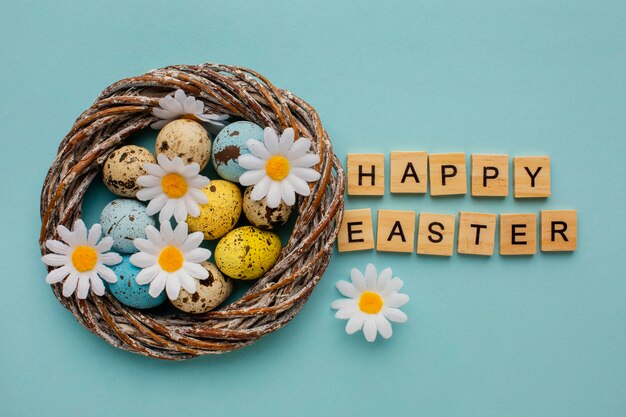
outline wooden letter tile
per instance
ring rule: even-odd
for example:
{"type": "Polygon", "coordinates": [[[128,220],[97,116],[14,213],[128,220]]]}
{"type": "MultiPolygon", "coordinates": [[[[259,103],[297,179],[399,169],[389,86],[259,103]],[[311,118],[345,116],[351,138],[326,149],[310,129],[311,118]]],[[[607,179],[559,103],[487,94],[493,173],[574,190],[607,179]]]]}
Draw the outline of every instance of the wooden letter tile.
{"type": "Polygon", "coordinates": [[[406,252],[411,253],[414,251],[415,229],[415,211],[378,210],[377,239],[376,250],[387,252],[406,252]]]}
{"type": "Polygon", "coordinates": [[[528,157],[516,157],[513,159],[514,175],[514,198],[542,198],[549,197],[551,193],[550,168],[550,158],[547,156],[532,156],[528,157]]]}
{"type": "Polygon", "coordinates": [[[371,209],[359,209],[355,210],[345,210],[337,239],[339,252],[366,250],[374,248],[374,243],[372,223],[372,216],[371,209]]]}
{"type": "Polygon", "coordinates": [[[385,186],[384,169],[384,154],[348,154],[347,159],[347,167],[348,195],[376,195],[380,196],[384,195],[385,186]]]}
{"type": "Polygon", "coordinates": [[[427,193],[428,169],[428,157],[426,152],[391,152],[390,157],[390,193],[427,193]]]}
{"type": "Polygon", "coordinates": [[[480,213],[461,212],[459,220],[459,231],[457,251],[462,254],[482,255],[491,256],[494,252],[494,247],[497,215],[480,213]]]}
{"type": "Polygon", "coordinates": [[[577,210],[543,210],[541,213],[541,250],[545,252],[562,251],[575,251],[577,244],[577,210]]]}
{"type": "Polygon", "coordinates": [[[465,153],[451,153],[449,154],[429,154],[429,161],[430,185],[430,192],[433,196],[466,194],[467,190],[465,153]]]}
{"type": "Polygon", "coordinates": [[[500,255],[532,255],[536,253],[536,237],[537,233],[536,228],[536,214],[500,214],[500,255]]]}
{"type": "Polygon", "coordinates": [[[503,197],[508,195],[509,189],[509,159],[508,155],[483,155],[471,154],[471,196],[484,196],[503,197]]]}
{"type": "Polygon", "coordinates": [[[418,236],[417,253],[427,255],[452,256],[454,247],[455,227],[456,220],[455,215],[441,214],[420,213],[419,217],[418,236]]]}

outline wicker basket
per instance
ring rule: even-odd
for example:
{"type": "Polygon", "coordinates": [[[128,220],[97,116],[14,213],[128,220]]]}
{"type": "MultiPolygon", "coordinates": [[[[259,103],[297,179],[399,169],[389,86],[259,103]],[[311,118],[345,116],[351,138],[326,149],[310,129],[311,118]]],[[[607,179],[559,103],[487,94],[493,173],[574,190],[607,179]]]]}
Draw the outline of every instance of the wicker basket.
{"type": "Polygon", "coordinates": [[[323,274],[330,259],[343,212],[344,170],[333,152],[330,141],[315,110],[308,104],[288,91],[279,89],[258,73],[245,68],[213,64],[204,64],[196,66],[178,65],[151,71],[143,75],[122,80],[104,90],[93,105],[81,115],[61,143],[42,190],[40,247],[43,255],[45,240],[58,238],[56,228],[59,224],[70,225],[80,216],[84,194],[109,154],[119,146],[133,133],[145,128],[157,120],[150,112],[158,103],[158,99],[179,88],[203,101],[209,112],[226,114],[280,130],[291,126],[297,134],[311,139],[315,150],[321,157],[320,165],[321,179],[313,185],[311,196],[297,199],[298,216],[290,237],[274,267],[256,282],[240,299],[220,309],[201,315],[179,314],[158,315],[124,306],[107,293],[104,297],[89,297],[85,300],[62,297],[60,283],[52,286],[55,295],[83,326],[117,348],[161,359],[182,360],[205,354],[228,352],[252,344],[261,337],[282,327],[299,312],[323,274]]]}

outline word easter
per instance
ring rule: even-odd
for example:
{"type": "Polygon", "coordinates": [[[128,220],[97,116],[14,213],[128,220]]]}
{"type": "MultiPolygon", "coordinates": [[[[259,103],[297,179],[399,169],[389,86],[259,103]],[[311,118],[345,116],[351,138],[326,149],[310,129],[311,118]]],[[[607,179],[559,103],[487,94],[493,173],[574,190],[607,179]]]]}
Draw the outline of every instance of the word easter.
{"type": "MultiPolygon", "coordinates": [[[[424,152],[390,152],[390,193],[426,193],[430,178],[430,194],[435,196],[467,194],[466,158],[464,153],[434,154],[429,155],[424,152]]],[[[509,155],[483,155],[471,154],[471,195],[479,197],[506,197],[509,193],[509,155]]],[[[457,253],[492,256],[494,252],[498,214],[459,212],[458,221],[457,253]]],[[[415,211],[378,210],[376,250],[390,252],[413,252],[415,248],[416,215],[415,211]]],[[[348,195],[379,196],[385,193],[385,159],[383,154],[349,154],[347,164],[347,185],[348,195]]],[[[456,215],[420,213],[417,228],[417,254],[452,256],[457,226],[456,215]]],[[[545,252],[575,251],[577,242],[577,212],[573,210],[541,210],[540,215],[540,236],[541,250],[545,252]]],[[[550,160],[548,156],[513,157],[514,198],[546,198],[550,196],[550,160]]],[[[500,215],[500,255],[531,255],[537,252],[537,215],[532,213],[500,215]]],[[[343,252],[374,249],[374,242],[371,209],[345,210],[338,237],[338,251],[343,252]]]]}

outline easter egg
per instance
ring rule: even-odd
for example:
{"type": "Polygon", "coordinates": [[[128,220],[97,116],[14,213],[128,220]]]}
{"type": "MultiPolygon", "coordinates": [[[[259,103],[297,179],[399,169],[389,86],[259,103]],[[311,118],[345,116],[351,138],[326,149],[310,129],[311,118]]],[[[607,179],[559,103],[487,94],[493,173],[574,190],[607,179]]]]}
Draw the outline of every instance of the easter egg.
{"type": "Polygon", "coordinates": [[[157,154],[164,154],[170,158],[179,157],[187,164],[194,162],[198,163],[201,169],[207,166],[211,153],[211,140],[209,135],[205,128],[200,124],[193,120],[183,118],[175,120],[169,123],[162,128],[159,133],[156,140],[155,149],[157,154]]]}
{"type": "Polygon", "coordinates": [[[104,236],[110,236],[114,241],[113,250],[117,252],[130,253],[137,252],[132,240],[138,238],[145,238],[146,234],[145,230],[148,225],[152,226],[156,225],[154,219],[146,213],[146,206],[139,201],[128,199],[116,199],[107,204],[103,210],[100,217],[100,221],[104,236]]]}
{"type": "Polygon", "coordinates": [[[275,264],[281,251],[282,246],[278,235],[252,226],[244,226],[231,231],[218,242],[215,251],[215,260],[218,267],[223,273],[232,278],[246,280],[259,278],[275,264]]]}
{"type": "Polygon", "coordinates": [[[209,271],[209,277],[203,280],[196,280],[196,291],[193,295],[181,288],[178,298],[171,301],[175,307],[185,312],[196,314],[208,312],[224,302],[232,292],[233,286],[232,280],[224,276],[213,263],[207,262],[200,264],[209,271]]]}
{"type": "Polygon", "coordinates": [[[111,294],[119,301],[125,305],[139,309],[146,309],[155,307],[163,303],[167,298],[165,290],[157,298],[153,298],[149,293],[149,284],[143,285],[137,285],[136,278],[141,269],[134,266],[130,261],[130,255],[123,255],[120,263],[110,268],[116,273],[118,279],[116,283],[106,283],[111,294]]]}
{"type": "Polygon", "coordinates": [[[138,177],[147,174],[143,167],[145,163],[156,163],[155,157],[145,148],[133,145],[126,145],[117,149],[110,154],[103,165],[103,179],[106,186],[111,192],[117,195],[125,197],[135,197],[137,192],[140,188],[136,181],[138,177]]]}
{"type": "Polygon", "coordinates": [[[214,240],[223,236],[234,228],[240,216],[242,208],[242,195],[238,186],[230,182],[222,180],[213,180],[210,184],[201,190],[208,197],[208,204],[200,204],[200,215],[197,217],[187,216],[187,222],[190,231],[194,232],[201,231],[204,235],[204,239],[209,240],[214,240]]]}
{"type": "Polygon", "coordinates": [[[237,162],[240,155],[251,153],[245,143],[250,139],[255,139],[263,142],[263,129],[259,126],[253,123],[245,121],[239,121],[228,125],[222,129],[216,137],[213,145],[212,154],[212,159],[214,167],[220,177],[232,182],[239,182],[239,178],[245,171],[237,162]]]}
{"type": "Polygon", "coordinates": [[[250,223],[259,228],[268,230],[285,224],[288,220],[294,206],[289,206],[282,201],[277,208],[269,208],[265,197],[258,201],[251,200],[251,194],[253,187],[247,187],[243,196],[243,212],[250,223]]]}

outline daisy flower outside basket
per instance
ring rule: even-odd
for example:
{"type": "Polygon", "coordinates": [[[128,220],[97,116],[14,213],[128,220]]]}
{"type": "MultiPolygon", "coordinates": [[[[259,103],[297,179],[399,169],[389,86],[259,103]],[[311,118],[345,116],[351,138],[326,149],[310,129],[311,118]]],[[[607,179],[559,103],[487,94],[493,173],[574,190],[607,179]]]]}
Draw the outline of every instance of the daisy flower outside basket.
{"type": "Polygon", "coordinates": [[[299,197],[296,203],[298,214],[293,230],[274,267],[252,285],[242,297],[229,305],[202,315],[184,314],[157,315],[124,306],[109,294],[82,300],[74,296],[67,298],[62,296],[59,283],[52,286],[56,298],[72,312],[81,325],[118,348],[161,359],[182,360],[205,354],[228,352],[252,344],[261,337],[282,327],[299,312],[322,276],[330,259],[343,212],[344,171],[332,148],[331,143],[314,108],[290,92],[276,87],[260,74],[245,68],[214,64],[170,66],[116,82],[102,92],[93,105],[78,117],[73,127],[60,144],[57,155],[44,182],[41,198],[41,253],[45,253],[45,240],[58,238],[56,232],[58,224],[70,226],[80,217],[83,198],[87,189],[108,156],[133,133],[145,128],[158,120],[150,111],[159,105],[159,99],[179,89],[203,101],[208,111],[246,120],[281,131],[291,126],[296,133],[296,138],[301,135],[311,139],[313,148],[322,160],[317,167],[322,178],[311,186],[311,196],[299,197]]]}

